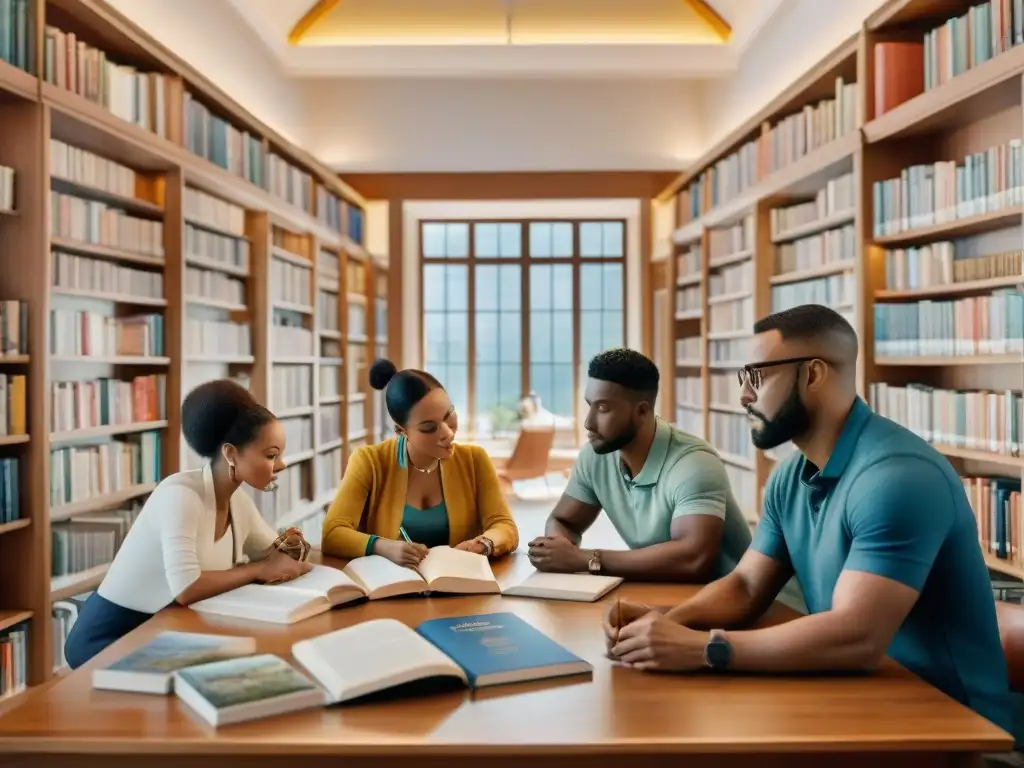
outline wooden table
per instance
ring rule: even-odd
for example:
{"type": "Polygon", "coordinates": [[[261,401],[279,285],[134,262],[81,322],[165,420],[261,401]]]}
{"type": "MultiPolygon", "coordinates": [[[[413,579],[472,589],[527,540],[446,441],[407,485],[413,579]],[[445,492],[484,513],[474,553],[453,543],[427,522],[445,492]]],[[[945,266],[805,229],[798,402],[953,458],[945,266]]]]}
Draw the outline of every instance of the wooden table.
{"type": "MultiPolygon", "coordinates": [[[[501,596],[402,598],[348,606],[288,627],[205,617],[182,607],[165,610],[82,668],[44,690],[27,695],[25,703],[0,719],[0,765],[4,768],[171,768],[223,768],[228,765],[282,767],[340,765],[327,759],[342,757],[345,766],[388,768],[415,758],[419,766],[511,768],[528,759],[531,768],[614,766],[620,768],[674,766],[837,768],[848,766],[973,765],[979,753],[1009,750],[1008,735],[891,662],[874,676],[774,678],[732,675],[673,675],[642,673],[619,666],[605,658],[601,619],[607,603],[619,597],[654,604],[675,604],[696,589],[689,586],[626,584],[597,604],[563,603],[501,596]],[[215,729],[191,715],[176,698],[91,690],[91,668],[109,663],[167,629],[257,636],[260,651],[288,655],[292,642],[373,618],[394,616],[413,626],[426,619],[511,610],[593,664],[593,677],[511,685],[478,692],[452,692],[426,697],[325,708],[215,729]]],[[[503,585],[532,569],[524,555],[516,554],[494,568],[503,585]]],[[[789,610],[777,605],[767,618],[775,622],[791,617],[789,610]]]]}

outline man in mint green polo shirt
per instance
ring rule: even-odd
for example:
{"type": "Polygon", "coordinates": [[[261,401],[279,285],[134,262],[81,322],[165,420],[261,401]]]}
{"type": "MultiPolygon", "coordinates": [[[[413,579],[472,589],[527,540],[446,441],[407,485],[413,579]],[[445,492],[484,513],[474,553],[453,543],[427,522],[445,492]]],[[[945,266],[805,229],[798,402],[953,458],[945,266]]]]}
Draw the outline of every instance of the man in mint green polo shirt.
{"type": "Polygon", "coordinates": [[[547,522],[546,535],[529,542],[529,557],[537,570],[563,572],[587,571],[639,580],[702,582],[731,572],[751,542],[750,529],[732,493],[724,465],[711,446],[703,440],[680,431],[655,417],[654,408],[659,381],[659,370],[649,358],[631,349],[615,349],[599,354],[590,361],[586,396],[589,412],[584,423],[590,439],[580,452],[564,493],[547,522]],[[580,549],[581,538],[603,509],[629,549],[625,551],[580,549]]]}
{"type": "Polygon", "coordinates": [[[871,671],[886,655],[1007,732],[1013,728],[1007,669],[1000,641],[990,580],[979,545],[976,522],[961,481],[947,459],[909,430],[872,412],[856,392],[857,336],[845,319],[826,306],[806,305],[765,317],[754,325],[753,360],[739,371],[740,401],[750,415],[753,443],[766,450],[791,440],[800,449],[774,471],[765,489],[763,512],[751,547],[731,574],[706,586],[691,599],[665,613],[642,606],[624,605],[604,622],[610,654],[637,668],[684,671],[700,669],[770,672],[871,671]],[[810,614],[775,627],[743,631],[730,628],[750,625],[771,603],[782,583],[796,573],[810,614]]]}

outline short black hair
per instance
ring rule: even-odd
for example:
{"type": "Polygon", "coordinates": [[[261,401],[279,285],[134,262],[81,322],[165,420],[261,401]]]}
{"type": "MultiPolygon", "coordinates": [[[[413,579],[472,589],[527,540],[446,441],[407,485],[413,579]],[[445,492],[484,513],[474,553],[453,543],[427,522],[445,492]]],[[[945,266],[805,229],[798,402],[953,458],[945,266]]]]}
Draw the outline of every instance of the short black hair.
{"type": "Polygon", "coordinates": [[[231,379],[219,379],[203,383],[192,389],[184,399],[181,409],[182,432],[187,443],[196,454],[205,459],[213,459],[224,444],[230,444],[240,449],[255,440],[263,426],[275,420],[274,415],[265,407],[261,405],[249,391],[231,379]]]}
{"type": "Polygon", "coordinates": [[[369,378],[372,388],[385,391],[385,402],[389,415],[396,425],[403,427],[407,425],[410,412],[430,391],[444,387],[434,376],[425,371],[414,369],[404,369],[399,371],[392,361],[383,358],[375,361],[369,370],[369,378]]]}
{"type": "Polygon", "coordinates": [[[778,331],[784,340],[813,341],[829,344],[837,341],[846,347],[845,352],[856,360],[858,343],[856,332],[850,324],[841,314],[826,306],[818,304],[805,304],[768,315],[755,323],[753,330],[755,334],[778,331]]]}
{"type": "Polygon", "coordinates": [[[592,358],[588,367],[588,376],[593,379],[614,383],[640,395],[653,405],[658,392],[660,377],[659,370],[652,360],[636,350],[625,348],[616,348],[602,352],[592,358]]]}

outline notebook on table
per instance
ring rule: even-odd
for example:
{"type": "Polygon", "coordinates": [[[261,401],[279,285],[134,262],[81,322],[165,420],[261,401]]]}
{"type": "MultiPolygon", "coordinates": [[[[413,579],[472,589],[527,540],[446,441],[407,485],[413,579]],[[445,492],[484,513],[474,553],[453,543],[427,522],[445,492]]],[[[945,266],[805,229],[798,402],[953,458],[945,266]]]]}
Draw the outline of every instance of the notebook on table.
{"type": "Polygon", "coordinates": [[[199,612],[249,620],[283,624],[295,623],[327,611],[337,605],[361,599],[382,599],[399,596],[437,592],[464,594],[500,593],[500,588],[485,556],[444,546],[432,548],[416,568],[399,566],[381,556],[373,555],[354,559],[342,570],[320,565],[293,581],[274,585],[249,584],[214,597],[192,603],[191,608],[199,612]]]}
{"type": "Polygon", "coordinates": [[[607,594],[622,583],[622,577],[579,573],[552,573],[535,571],[516,583],[505,587],[502,591],[503,596],[514,596],[558,600],[585,602],[594,602],[607,594]]]}
{"type": "Polygon", "coordinates": [[[196,714],[212,726],[220,726],[289,713],[324,705],[325,697],[323,689],[288,662],[273,654],[260,654],[252,656],[215,662],[189,667],[176,672],[173,685],[176,696],[196,714]]]}
{"type": "Polygon", "coordinates": [[[154,639],[106,667],[94,669],[92,673],[92,688],[99,689],[141,693],[166,694],[171,691],[174,673],[178,670],[205,663],[251,655],[256,652],[256,638],[170,631],[165,631],[158,634],[154,639]]]}
{"type": "Polygon", "coordinates": [[[498,613],[429,620],[413,629],[394,619],[371,620],[296,643],[292,647],[293,658],[325,689],[328,703],[340,703],[430,678],[449,678],[471,689],[508,683],[529,681],[588,673],[592,666],[513,613],[498,613]]]}

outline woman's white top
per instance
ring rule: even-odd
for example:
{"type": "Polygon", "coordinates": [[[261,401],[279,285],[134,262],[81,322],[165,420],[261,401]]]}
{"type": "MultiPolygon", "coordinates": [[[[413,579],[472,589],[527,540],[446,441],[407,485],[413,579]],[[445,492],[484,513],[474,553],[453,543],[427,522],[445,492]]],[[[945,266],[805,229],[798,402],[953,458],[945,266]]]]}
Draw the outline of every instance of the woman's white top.
{"type": "Polygon", "coordinates": [[[215,541],[216,501],[211,468],[206,464],[202,469],[182,472],[166,477],[152,492],[128,533],[98,590],[102,597],[120,606],[146,613],[155,613],[170,604],[205,571],[229,570],[234,564],[256,559],[276,540],[277,532],[264,520],[250,497],[240,489],[233,494],[230,501],[232,523],[219,541],[215,541]]]}

